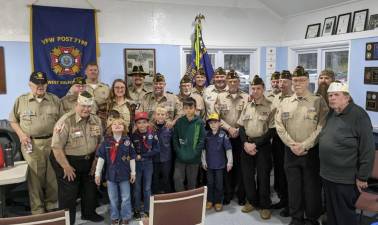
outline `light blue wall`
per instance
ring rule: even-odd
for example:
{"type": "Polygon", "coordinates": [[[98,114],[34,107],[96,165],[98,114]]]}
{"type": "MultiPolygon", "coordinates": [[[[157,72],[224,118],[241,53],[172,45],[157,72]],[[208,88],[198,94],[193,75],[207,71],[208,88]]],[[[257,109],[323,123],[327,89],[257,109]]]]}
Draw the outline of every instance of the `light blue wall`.
{"type": "MultiPolygon", "coordinates": [[[[152,48],[156,49],[156,71],[166,75],[167,85],[167,90],[177,93],[180,77],[180,50],[179,46],[171,45],[139,45],[117,44],[100,44],[101,54],[99,61],[101,80],[110,85],[115,78],[124,78],[124,48],[152,48]]],[[[28,81],[31,71],[29,43],[23,42],[0,42],[0,46],[4,46],[5,58],[6,76],[7,90],[7,94],[0,95],[0,119],[5,119],[7,118],[17,96],[21,94],[29,91],[28,85],[28,81]]]]}
{"type": "Polygon", "coordinates": [[[259,74],[261,78],[265,81],[266,77],[266,47],[261,47],[260,50],[260,70],[259,74]]]}
{"type": "Polygon", "coordinates": [[[276,50],[276,70],[278,71],[287,70],[288,68],[288,59],[287,61],[288,53],[288,47],[278,47],[276,50]]]}
{"type": "MultiPolygon", "coordinates": [[[[349,77],[348,77],[350,92],[356,104],[360,105],[361,107],[365,108],[366,98],[366,91],[373,91],[378,92],[378,85],[364,85],[364,67],[369,66],[373,66],[378,67],[378,60],[372,61],[365,61],[365,50],[367,42],[378,42],[378,37],[374,37],[376,38],[372,38],[356,39],[351,41],[350,59],[349,60],[350,66],[349,77]]],[[[368,113],[372,122],[373,126],[378,126],[378,113],[374,112],[368,111],[368,113]]]]}

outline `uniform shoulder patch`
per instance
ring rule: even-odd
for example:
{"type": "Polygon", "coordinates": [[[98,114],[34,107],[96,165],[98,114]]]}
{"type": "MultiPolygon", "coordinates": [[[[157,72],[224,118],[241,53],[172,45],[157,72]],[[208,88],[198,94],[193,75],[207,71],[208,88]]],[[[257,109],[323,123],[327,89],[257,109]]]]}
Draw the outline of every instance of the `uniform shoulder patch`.
{"type": "Polygon", "coordinates": [[[131,144],[129,139],[127,139],[124,141],[124,145],[128,147],[129,145],[130,147],[130,143],[131,144]]]}

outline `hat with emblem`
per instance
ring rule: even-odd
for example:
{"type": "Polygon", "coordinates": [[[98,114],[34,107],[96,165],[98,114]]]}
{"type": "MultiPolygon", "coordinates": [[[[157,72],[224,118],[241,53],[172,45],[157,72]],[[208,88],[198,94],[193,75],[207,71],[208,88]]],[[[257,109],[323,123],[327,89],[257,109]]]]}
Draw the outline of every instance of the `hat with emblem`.
{"type": "Polygon", "coordinates": [[[332,70],[328,70],[326,69],[322,71],[321,72],[319,76],[327,76],[331,78],[333,81],[335,78],[335,74],[332,70]]]}
{"type": "Polygon", "coordinates": [[[159,73],[158,73],[154,76],[153,81],[154,82],[165,82],[165,76],[163,74],[159,73]]]}
{"type": "Polygon", "coordinates": [[[82,77],[80,76],[75,78],[74,77],[72,85],[77,84],[83,85],[86,84],[86,80],[82,77]]]}
{"type": "Polygon", "coordinates": [[[348,85],[344,83],[342,83],[339,81],[334,81],[336,82],[332,82],[329,87],[327,91],[327,93],[334,92],[342,92],[349,93],[348,85]]]}
{"type": "Polygon", "coordinates": [[[132,72],[129,74],[131,76],[136,75],[140,75],[144,76],[149,74],[145,72],[144,71],[143,66],[141,65],[137,66],[133,66],[132,72]]]}
{"type": "Polygon", "coordinates": [[[220,120],[219,115],[220,114],[215,113],[211,113],[208,117],[207,122],[212,121],[212,120],[215,121],[219,121],[220,120]]]}
{"type": "Polygon", "coordinates": [[[281,74],[280,75],[279,79],[286,79],[291,80],[292,78],[292,73],[291,75],[290,71],[286,70],[282,70],[281,74]]]}
{"type": "Polygon", "coordinates": [[[218,67],[214,72],[214,75],[226,75],[226,73],[222,67],[218,67]]]}
{"type": "Polygon", "coordinates": [[[239,79],[239,76],[235,70],[231,69],[227,74],[227,77],[225,78],[230,79],[239,79]]]}
{"type": "Polygon", "coordinates": [[[93,95],[88,92],[89,91],[85,91],[81,93],[80,93],[78,97],[77,101],[79,105],[88,106],[92,106],[94,103],[94,99],[93,95]]]}
{"type": "Polygon", "coordinates": [[[30,80],[29,81],[33,83],[38,85],[39,84],[46,84],[47,82],[47,77],[46,73],[42,72],[41,72],[35,71],[37,72],[32,72],[30,76],[30,80]]]}
{"type": "Polygon", "coordinates": [[[199,75],[204,76],[207,74],[205,74],[205,70],[203,68],[199,68],[196,72],[195,75],[199,75]]]}
{"type": "Polygon", "coordinates": [[[187,83],[192,83],[192,80],[190,76],[188,75],[184,75],[181,80],[180,83],[180,84],[187,83]]]}
{"type": "Polygon", "coordinates": [[[147,120],[148,120],[148,113],[146,112],[136,112],[135,117],[135,122],[142,119],[147,120]]]}
{"type": "Polygon", "coordinates": [[[278,80],[280,77],[280,72],[276,71],[273,73],[272,72],[271,79],[272,80],[278,80]]]}
{"type": "Polygon", "coordinates": [[[263,85],[264,87],[264,83],[262,79],[257,75],[255,75],[253,79],[250,83],[250,85],[263,85]]]}
{"type": "Polygon", "coordinates": [[[299,77],[303,76],[305,77],[309,77],[309,76],[308,72],[306,72],[303,66],[297,66],[294,71],[292,75],[292,77],[299,77]]]}

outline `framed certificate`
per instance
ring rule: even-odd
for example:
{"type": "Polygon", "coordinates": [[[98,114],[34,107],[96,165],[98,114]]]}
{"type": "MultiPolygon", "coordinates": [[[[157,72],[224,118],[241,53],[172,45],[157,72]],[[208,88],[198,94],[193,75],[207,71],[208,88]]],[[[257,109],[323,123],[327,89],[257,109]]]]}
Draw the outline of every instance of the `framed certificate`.
{"type": "Polygon", "coordinates": [[[305,37],[305,39],[310,38],[312,38],[319,37],[321,24],[319,23],[314,24],[308,25],[305,37]]]}
{"type": "Polygon", "coordinates": [[[338,16],[337,26],[336,33],[337,34],[342,34],[350,32],[350,25],[351,17],[351,13],[346,13],[338,16]]]}
{"type": "Polygon", "coordinates": [[[325,18],[323,28],[322,36],[328,36],[334,34],[336,20],[336,16],[331,17],[325,18]]]}
{"type": "Polygon", "coordinates": [[[353,15],[352,32],[357,32],[366,30],[367,22],[368,18],[368,14],[369,10],[368,9],[364,9],[364,10],[355,11],[353,15]]]}

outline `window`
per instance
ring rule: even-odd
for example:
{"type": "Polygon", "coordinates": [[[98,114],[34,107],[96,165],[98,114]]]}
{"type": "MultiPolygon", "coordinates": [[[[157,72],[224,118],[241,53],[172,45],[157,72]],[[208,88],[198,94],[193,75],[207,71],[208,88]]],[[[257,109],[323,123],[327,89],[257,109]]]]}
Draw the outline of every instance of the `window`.
{"type": "Polygon", "coordinates": [[[317,78],[318,72],[317,67],[318,69],[317,56],[318,54],[315,52],[311,52],[307,53],[299,53],[298,56],[298,65],[299,65],[303,66],[305,70],[309,73],[309,77],[310,81],[309,87],[310,91],[314,92],[315,88],[317,85],[317,78]]]}
{"type": "Polygon", "coordinates": [[[224,69],[228,70],[233,69],[245,75],[250,75],[250,55],[245,55],[229,54],[225,54],[224,57],[224,69]]]}
{"type": "Polygon", "coordinates": [[[348,51],[326,51],[325,54],[325,69],[328,69],[333,70],[336,76],[336,80],[339,80],[343,82],[346,82],[348,78],[348,51]]]}

